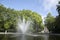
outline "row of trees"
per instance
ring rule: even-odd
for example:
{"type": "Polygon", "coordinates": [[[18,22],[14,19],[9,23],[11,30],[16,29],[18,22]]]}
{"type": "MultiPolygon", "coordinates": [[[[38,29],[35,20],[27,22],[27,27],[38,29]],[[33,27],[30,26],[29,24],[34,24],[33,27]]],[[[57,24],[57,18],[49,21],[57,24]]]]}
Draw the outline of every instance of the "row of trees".
{"type": "Polygon", "coordinates": [[[60,2],[58,3],[59,5],[57,5],[57,7],[58,17],[57,15],[55,19],[55,17],[50,14],[52,13],[48,13],[46,18],[45,19],[45,25],[49,30],[51,33],[60,33],[60,2]]]}
{"type": "Polygon", "coordinates": [[[24,17],[27,22],[28,18],[30,20],[33,22],[32,30],[35,32],[39,32],[44,29],[43,22],[42,24],[42,19],[41,15],[40,15],[37,13],[30,10],[24,10],[24,9],[19,11],[9,8],[7,8],[0,4],[0,31],[5,31],[6,30],[15,32],[16,30],[17,24],[19,17],[22,21],[24,17]]]}
{"type": "MultiPolygon", "coordinates": [[[[30,29],[34,32],[39,32],[43,30],[44,28],[44,26],[42,22],[42,18],[41,15],[40,15],[37,13],[30,10],[26,10],[22,9],[24,10],[19,10],[19,11],[9,8],[7,8],[0,4],[0,31],[5,31],[6,30],[15,32],[16,30],[17,24],[19,17],[22,21],[24,17],[26,21],[29,20],[33,22],[31,26],[29,27],[33,27],[30,29]]],[[[44,20],[45,24],[45,27],[47,27],[49,31],[49,32],[54,33],[60,33],[60,5],[58,5],[57,6],[58,16],[55,17],[50,14],[52,13],[48,13],[46,17],[45,18],[45,22],[44,20]]],[[[60,4],[60,2],[58,3],[60,4]]]]}

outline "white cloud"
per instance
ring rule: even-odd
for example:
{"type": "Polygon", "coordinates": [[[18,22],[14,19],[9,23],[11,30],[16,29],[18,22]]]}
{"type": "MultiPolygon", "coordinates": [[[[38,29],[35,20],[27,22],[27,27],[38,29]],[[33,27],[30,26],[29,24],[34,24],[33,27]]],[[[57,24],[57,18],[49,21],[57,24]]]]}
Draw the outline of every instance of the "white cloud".
{"type": "MultiPolygon", "coordinates": [[[[42,3],[43,10],[41,11],[46,12],[45,14],[49,12],[51,12],[52,7],[54,9],[55,9],[57,4],[58,4],[58,1],[60,1],[60,0],[40,0],[38,0],[42,2],[41,5],[42,3]]],[[[46,15],[42,15],[43,22],[44,24],[44,17],[46,17],[46,15]]]]}
{"type": "Polygon", "coordinates": [[[44,0],[43,5],[45,11],[50,11],[52,9],[50,8],[55,8],[59,0],[44,0]]]}

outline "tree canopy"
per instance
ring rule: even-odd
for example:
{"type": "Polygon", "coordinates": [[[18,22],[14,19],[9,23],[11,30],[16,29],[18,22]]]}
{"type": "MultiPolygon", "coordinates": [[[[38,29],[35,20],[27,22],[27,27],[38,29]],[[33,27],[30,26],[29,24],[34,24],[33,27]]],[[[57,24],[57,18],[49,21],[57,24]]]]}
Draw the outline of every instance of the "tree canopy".
{"type": "Polygon", "coordinates": [[[30,20],[33,22],[33,27],[32,27],[34,31],[38,32],[42,30],[43,30],[44,26],[43,28],[42,18],[41,15],[40,15],[37,13],[30,10],[23,10],[25,9],[21,10],[16,10],[9,8],[7,8],[2,5],[0,5],[0,29],[1,31],[4,30],[2,31],[12,29],[16,31],[16,29],[19,16],[22,21],[23,16],[27,22],[28,18],[30,20]],[[37,28],[37,29],[36,30],[36,28],[37,28]]]}
{"type": "Polygon", "coordinates": [[[54,27],[55,18],[50,14],[52,13],[48,13],[46,18],[45,19],[45,25],[49,30],[51,33],[52,31],[53,30],[55,26],[54,27]]]}
{"type": "Polygon", "coordinates": [[[59,0],[57,7],[58,16],[56,16],[55,20],[55,24],[54,22],[55,26],[54,33],[60,33],[60,2],[59,0]]]}

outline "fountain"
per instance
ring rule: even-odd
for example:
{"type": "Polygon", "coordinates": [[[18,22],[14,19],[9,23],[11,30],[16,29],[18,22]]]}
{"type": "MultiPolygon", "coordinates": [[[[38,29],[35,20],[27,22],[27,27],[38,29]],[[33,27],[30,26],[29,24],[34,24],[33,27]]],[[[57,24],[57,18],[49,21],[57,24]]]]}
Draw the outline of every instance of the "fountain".
{"type": "Polygon", "coordinates": [[[22,37],[21,40],[26,40],[25,34],[28,32],[30,24],[31,24],[31,21],[27,20],[27,22],[23,17],[23,20],[20,20],[19,18],[18,22],[18,26],[17,31],[18,33],[22,33],[22,37]]]}
{"type": "Polygon", "coordinates": [[[23,20],[20,20],[19,18],[18,25],[17,31],[21,33],[22,32],[22,34],[28,33],[26,32],[30,29],[29,28],[31,22],[30,21],[26,21],[23,17],[23,20]],[[20,31],[21,29],[21,32],[20,31]]]}
{"type": "MultiPolygon", "coordinates": [[[[18,36],[20,36],[20,34],[22,34],[21,37],[22,36],[21,40],[27,40],[26,35],[29,36],[36,37],[41,36],[45,38],[45,40],[48,40],[47,38],[49,37],[45,35],[43,35],[33,34],[29,33],[30,31],[29,30],[31,23],[32,22],[28,20],[26,21],[23,17],[23,20],[19,19],[17,25],[18,23],[17,32],[17,33],[21,33],[17,35],[18,36]]],[[[18,39],[19,39],[19,38],[18,37],[18,39]]]]}

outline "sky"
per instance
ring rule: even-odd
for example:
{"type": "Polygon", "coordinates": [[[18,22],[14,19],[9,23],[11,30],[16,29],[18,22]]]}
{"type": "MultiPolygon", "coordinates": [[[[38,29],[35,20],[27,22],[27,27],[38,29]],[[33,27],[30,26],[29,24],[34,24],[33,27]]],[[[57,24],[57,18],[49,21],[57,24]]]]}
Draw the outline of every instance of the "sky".
{"type": "Polygon", "coordinates": [[[41,14],[43,18],[49,13],[47,12],[52,12],[50,13],[54,16],[57,16],[58,14],[56,8],[58,7],[56,6],[58,3],[58,1],[60,1],[60,0],[5,0],[0,0],[0,3],[4,5],[5,7],[14,9],[19,10],[25,9],[34,11],[40,14],[40,16],[41,14]]]}

